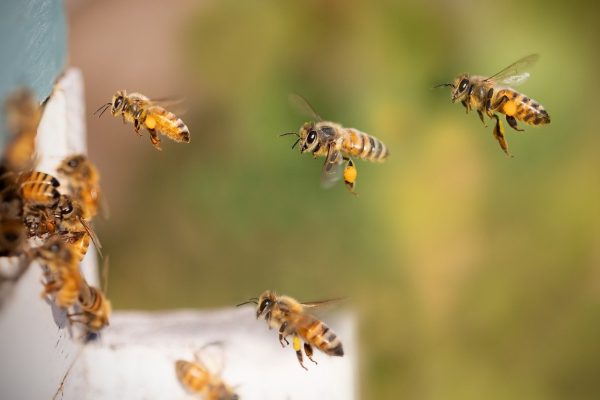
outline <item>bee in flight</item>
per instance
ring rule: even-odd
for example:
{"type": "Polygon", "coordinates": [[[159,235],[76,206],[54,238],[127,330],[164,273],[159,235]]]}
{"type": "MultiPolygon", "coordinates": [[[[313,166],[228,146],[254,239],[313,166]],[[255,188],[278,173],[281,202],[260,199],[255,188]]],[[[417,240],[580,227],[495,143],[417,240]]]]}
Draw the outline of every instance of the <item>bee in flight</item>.
{"type": "Polygon", "coordinates": [[[351,193],[355,193],[354,189],[357,177],[357,170],[351,157],[354,157],[373,162],[383,162],[389,155],[386,145],[377,138],[353,128],[346,128],[337,123],[323,120],[306,100],[298,95],[293,95],[289,98],[315,120],[303,124],[300,128],[299,133],[293,132],[285,133],[280,136],[293,135],[299,137],[292,147],[292,149],[298,144],[301,153],[312,153],[314,157],[325,157],[321,178],[322,187],[330,187],[343,176],[346,186],[351,193]]]}
{"type": "Polygon", "coordinates": [[[235,393],[234,389],[230,386],[220,377],[220,373],[213,373],[204,363],[197,352],[194,357],[195,361],[177,360],[175,364],[175,370],[177,378],[187,391],[192,393],[201,395],[204,400],[238,400],[239,396],[235,393]]]}
{"type": "Polygon", "coordinates": [[[452,83],[441,84],[435,87],[447,86],[452,88],[451,97],[453,102],[459,102],[466,108],[467,114],[470,110],[475,109],[484,125],[487,126],[483,116],[496,119],[496,123],[492,133],[504,152],[509,155],[504,129],[496,112],[504,114],[507,122],[511,128],[517,131],[524,131],[516,125],[518,120],[530,125],[544,125],[550,123],[550,117],[548,113],[540,103],[508,86],[521,84],[531,75],[523,70],[532,65],[539,59],[539,55],[533,54],[520,59],[497,73],[489,77],[474,75],[462,74],[457,76],[452,83]]]}
{"type": "Polygon", "coordinates": [[[288,296],[280,296],[270,290],[266,290],[258,297],[238,305],[253,303],[257,305],[256,314],[257,319],[263,317],[270,328],[278,329],[280,344],[284,347],[289,344],[287,337],[292,336],[293,345],[299,364],[306,370],[303,361],[302,347],[309,360],[317,364],[313,359],[313,346],[330,356],[344,356],[343,346],[340,339],[326,324],[307,312],[306,308],[318,307],[335,300],[301,303],[288,296]]]}
{"type": "Polygon", "coordinates": [[[145,127],[150,134],[150,139],[152,143],[157,150],[161,150],[160,143],[159,133],[177,142],[190,143],[190,134],[188,128],[184,122],[174,114],[157,103],[166,103],[166,100],[152,100],[145,96],[139,93],[133,93],[127,94],[126,90],[119,90],[114,95],[111,102],[102,105],[96,112],[100,112],[100,117],[109,107],[114,117],[122,116],[124,123],[129,122],[134,124],[134,130],[139,134],[140,127],[145,127]]]}

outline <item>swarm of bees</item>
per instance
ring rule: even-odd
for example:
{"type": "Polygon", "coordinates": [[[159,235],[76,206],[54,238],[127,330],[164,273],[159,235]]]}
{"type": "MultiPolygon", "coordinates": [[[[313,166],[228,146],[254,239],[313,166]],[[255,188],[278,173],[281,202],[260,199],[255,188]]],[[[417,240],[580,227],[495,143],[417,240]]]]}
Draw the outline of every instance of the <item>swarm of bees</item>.
{"type": "Polygon", "coordinates": [[[9,98],[6,105],[12,140],[6,148],[0,162],[0,257],[18,257],[23,260],[23,270],[35,259],[42,266],[44,278],[42,296],[66,311],[70,321],[80,323],[88,332],[97,332],[107,325],[111,310],[110,303],[101,290],[89,285],[81,273],[79,264],[88,251],[91,240],[100,252],[101,245],[91,226],[91,221],[97,212],[100,194],[99,175],[96,168],[86,156],[79,154],[66,157],[60,164],[58,170],[61,180],[44,172],[35,170],[36,162],[35,140],[42,110],[29,91],[21,90],[9,98]]]}
{"type": "Polygon", "coordinates": [[[463,74],[458,75],[452,83],[444,83],[436,87],[444,86],[452,88],[451,96],[452,102],[459,102],[465,107],[467,114],[472,108],[476,110],[483,124],[487,127],[484,116],[495,119],[493,134],[504,152],[509,155],[504,129],[496,112],[504,114],[507,122],[511,128],[517,131],[524,131],[516,125],[518,120],[526,124],[538,126],[550,123],[550,117],[548,113],[540,103],[521,93],[509,87],[511,85],[517,85],[526,81],[531,75],[523,70],[539,60],[539,55],[533,54],[522,58],[493,75],[488,77],[475,75],[463,74]]]}

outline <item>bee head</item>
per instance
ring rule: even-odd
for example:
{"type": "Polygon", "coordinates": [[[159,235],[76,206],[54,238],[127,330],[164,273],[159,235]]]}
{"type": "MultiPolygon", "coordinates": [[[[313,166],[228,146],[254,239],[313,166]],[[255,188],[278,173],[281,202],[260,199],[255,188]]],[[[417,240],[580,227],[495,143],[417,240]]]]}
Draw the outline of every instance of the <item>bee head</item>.
{"type": "Polygon", "coordinates": [[[111,113],[115,116],[124,109],[123,108],[123,107],[125,103],[126,91],[124,90],[120,90],[115,93],[115,94],[112,99],[111,104],[111,113]]]}
{"type": "Polygon", "coordinates": [[[275,293],[269,290],[267,290],[261,294],[258,299],[257,303],[257,307],[256,316],[258,320],[263,314],[267,314],[270,310],[275,302],[276,298],[275,293]]]}
{"type": "Polygon", "coordinates": [[[302,153],[315,151],[314,150],[317,146],[319,142],[319,133],[315,126],[315,124],[311,122],[306,122],[300,129],[299,138],[300,152],[302,153]]]}
{"type": "Polygon", "coordinates": [[[463,101],[467,97],[469,86],[470,88],[471,84],[468,74],[461,74],[455,78],[453,83],[451,85],[453,89],[451,93],[452,102],[463,101]]]}
{"type": "Polygon", "coordinates": [[[66,175],[70,175],[74,174],[77,169],[83,164],[85,160],[85,156],[81,155],[74,155],[64,159],[58,168],[58,172],[66,175]]]}

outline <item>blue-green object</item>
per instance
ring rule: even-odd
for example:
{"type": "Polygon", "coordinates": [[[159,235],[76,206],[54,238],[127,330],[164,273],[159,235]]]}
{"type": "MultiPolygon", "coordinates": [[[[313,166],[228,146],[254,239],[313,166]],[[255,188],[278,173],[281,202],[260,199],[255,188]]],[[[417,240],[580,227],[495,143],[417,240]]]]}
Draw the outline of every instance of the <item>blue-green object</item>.
{"type": "Polygon", "coordinates": [[[53,84],[64,69],[66,58],[66,26],[63,0],[1,0],[0,5],[0,53],[1,57],[0,82],[0,101],[2,105],[2,111],[0,115],[0,147],[3,147],[7,136],[3,108],[4,101],[8,95],[17,88],[28,87],[34,92],[40,102],[48,97],[51,92],[53,84]]]}

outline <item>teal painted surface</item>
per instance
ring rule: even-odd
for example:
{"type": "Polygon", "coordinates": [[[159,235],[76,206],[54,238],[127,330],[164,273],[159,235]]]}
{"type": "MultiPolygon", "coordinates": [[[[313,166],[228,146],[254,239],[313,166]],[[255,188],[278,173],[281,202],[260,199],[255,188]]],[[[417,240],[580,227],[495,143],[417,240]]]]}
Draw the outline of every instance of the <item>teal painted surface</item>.
{"type": "MultiPolygon", "coordinates": [[[[64,69],[66,58],[66,25],[63,1],[58,0],[1,0],[0,5],[0,51],[2,55],[0,63],[0,98],[3,104],[4,100],[8,94],[17,88],[25,86],[33,89],[39,101],[44,100],[50,93],[54,82],[64,69]]],[[[2,111],[0,118],[1,133],[0,140],[0,147],[5,141],[7,134],[2,111]]]]}

